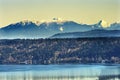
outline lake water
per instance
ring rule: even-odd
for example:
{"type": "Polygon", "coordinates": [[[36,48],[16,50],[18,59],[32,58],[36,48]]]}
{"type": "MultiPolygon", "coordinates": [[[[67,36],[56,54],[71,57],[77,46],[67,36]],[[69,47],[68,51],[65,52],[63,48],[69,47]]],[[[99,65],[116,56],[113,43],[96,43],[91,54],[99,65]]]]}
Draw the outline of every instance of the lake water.
{"type": "Polygon", "coordinates": [[[0,80],[120,80],[120,65],[71,65],[68,64],[64,65],[0,65],[0,80]]]}

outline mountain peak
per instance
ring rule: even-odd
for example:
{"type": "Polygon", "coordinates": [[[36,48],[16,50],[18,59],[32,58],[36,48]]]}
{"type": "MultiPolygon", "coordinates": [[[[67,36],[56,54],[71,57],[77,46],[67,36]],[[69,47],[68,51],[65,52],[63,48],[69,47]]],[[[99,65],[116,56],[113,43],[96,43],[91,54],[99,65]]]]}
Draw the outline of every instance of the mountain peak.
{"type": "MultiPolygon", "coordinates": [[[[82,32],[94,30],[98,29],[101,30],[120,30],[120,24],[114,23],[116,24],[114,24],[109,27],[108,28],[108,23],[106,21],[102,20],[101,20],[96,24],[90,25],[77,23],[73,21],[61,21],[60,23],[58,19],[55,19],[55,21],[46,22],[32,21],[25,20],[20,22],[14,23],[16,24],[11,24],[5,27],[0,29],[0,34],[3,36],[0,38],[7,38],[5,37],[16,38],[46,38],[53,35],[58,33],[69,32],[82,32]],[[106,26],[107,24],[107,28],[106,26]]],[[[94,32],[101,32],[99,31],[91,31],[94,32]]]]}
{"type": "Polygon", "coordinates": [[[98,23],[98,25],[102,27],[103,28],[108,28],[109,26],[109,24],[104,20],[100,20],[98,23]]]}
{"type": "Polygon", "coordinates": [[[26,20],[25,20],[24,21],[18,22],[18,24],[22,24],[24,27],[24,25],[28,25],[34,22],[26,20]]]}
{"type": "Polygon", "coordinates": [[[98,25],[101,25],[102,24],[102,20],[101,19],[98,23],[98,25]]]}

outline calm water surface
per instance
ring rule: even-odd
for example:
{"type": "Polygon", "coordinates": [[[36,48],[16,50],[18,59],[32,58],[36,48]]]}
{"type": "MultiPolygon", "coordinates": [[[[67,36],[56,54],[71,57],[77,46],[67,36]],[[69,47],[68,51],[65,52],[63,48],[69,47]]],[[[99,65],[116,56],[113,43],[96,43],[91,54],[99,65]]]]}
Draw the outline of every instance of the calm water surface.
{"type": "Polygon", "coordinates": [[[66,64],[68,65],[0,65],[0,80],[120,80],[120,65],[70,65],[66,64]]]}

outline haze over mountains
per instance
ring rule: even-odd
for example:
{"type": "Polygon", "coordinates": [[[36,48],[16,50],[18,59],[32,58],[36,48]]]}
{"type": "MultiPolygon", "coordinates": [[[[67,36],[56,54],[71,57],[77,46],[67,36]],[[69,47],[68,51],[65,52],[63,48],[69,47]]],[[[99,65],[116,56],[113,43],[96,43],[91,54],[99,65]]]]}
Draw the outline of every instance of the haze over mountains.
{"type": "Polygon", "coordinates": [[[53,38],[88,38],[101,37],[120,37],[120,30],[101,30],[97,29],[99,30],[94,30],[83,32],[73,32],[69,33],[71,32],[67,33],[59,33],[52,36],[50,37],[53,38]]]}
{"type": "MultiPolygon", "coordinates": [[[[13,24],[11,24],[5,27],[1,28],[0,29],[0,39],[14,39],[18,38],[22,39],[26,38],[24,39],[32,39],[36,38],[34,39],[41,38],[48,38],[54,35],[58,34],[60,35],[62,33],[63,38],[68,38],[68,34],[74,34],[73,36],[69,36],[69,38],[75,37],[77,34],[77,37],[91,37],[89,36],[96,37],[101,37],[101,35],[104,36],[104,35],[107,36],[107,35],[113,37],[111,36],[116,37],[117,34],[117,37],[120,37],[120,23],[114,23],[107,27],[104,27],[105,22],[101,20],[97,23],[92,25],[82,24],[77,23],[73,21],[66,21],[56,22],[58,21],[50,22],[45,22],[39,23],[37,22],[35,23],[31,21],[23,21],[13,24]],[[65,36],[66,34],[67,32],[67,36],[65,36]]],[[[53,37],[54,38],[59,38],[59,36],[53,37]]]]}

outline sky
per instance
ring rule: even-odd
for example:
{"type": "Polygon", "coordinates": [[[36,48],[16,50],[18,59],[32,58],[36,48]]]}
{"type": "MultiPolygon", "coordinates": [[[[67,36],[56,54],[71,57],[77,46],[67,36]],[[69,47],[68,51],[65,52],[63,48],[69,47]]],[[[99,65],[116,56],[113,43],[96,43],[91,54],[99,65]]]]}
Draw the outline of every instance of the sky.
{"type": "Polygon", "coordinates": [[[75,21],[79,23],[92,24],[96,23],[100,20],[103,20],[109,23],[110,24],[116,22],[120,22],[120,0],[0,0],[0,27],[3,27],[12,23],[14,23],[25,20],[34,21],[49,21],[53,19],[54,18],[58,18],[64,20],[70,20],[75,21]]]}

